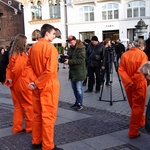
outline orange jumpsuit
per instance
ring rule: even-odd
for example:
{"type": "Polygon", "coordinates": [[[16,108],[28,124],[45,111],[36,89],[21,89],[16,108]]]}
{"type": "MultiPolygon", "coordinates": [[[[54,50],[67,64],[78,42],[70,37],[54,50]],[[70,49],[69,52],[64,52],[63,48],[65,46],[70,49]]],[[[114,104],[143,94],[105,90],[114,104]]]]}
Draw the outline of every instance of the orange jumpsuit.
{"type": "Polygon", "coordinates": [[[37,89],[33,90],[33,97],[34,113],[34,117],[32,135],[32,144],[40,144],[42,141],[42,150],[49,150],[54,148],[54,125],[56,120],[58,104],[59,95],[59,91],[60,87],[58,79],[58,52],[56,48],[45,39],[44,38],[40,38],[29,50],[29,56],[28,63],[27,67],[30,74],[30,79],[36,84],[37,88],[37,89]]]}
{"type": "Polygon", "coordinates": [[[141,50],[137,48],[133,48],[128,51],[124,53],[123,54],[121,57],[120,64],[118,70],[122,80],[124,86],[126,91],[126,93],[131,110],[130,124],[128,136],[131,138],[138,136],[138,128],[143,126],[145,125],[145,121],[144,110],[146,101],[147,91],[147,84],[146,80],[141,74],[139,69],[142,65],[144,63],[148,61],[148,59],[145,53],[141,50]],[[131,86],[129,85],[134,84],[131,86]]]}
{"type": "Polygon", "coordinates": [[[27,71],[25,70],[27,62],[27,56],[24,52],[22,55],[18,54],[19,55],[14,55],[9,59],[9,63],[7,68],[6,71],[6,80],[5,85],[8,85],[9,85],[11,91],[12,98],[14,106],[13,123],[12,132],[15,133],[21,132],[23,129],[22,125],[23,123],[24,118],[25,116],[25,120],[26,132],[30,132],[32,131],[33,113],[32,93],[32,91],[28,86],[29,82],[29,79],[27,75],[27,71]],[[9,79],[13,80],[12,81],[12,84],[10,84],[6,81],[9,79]]]}

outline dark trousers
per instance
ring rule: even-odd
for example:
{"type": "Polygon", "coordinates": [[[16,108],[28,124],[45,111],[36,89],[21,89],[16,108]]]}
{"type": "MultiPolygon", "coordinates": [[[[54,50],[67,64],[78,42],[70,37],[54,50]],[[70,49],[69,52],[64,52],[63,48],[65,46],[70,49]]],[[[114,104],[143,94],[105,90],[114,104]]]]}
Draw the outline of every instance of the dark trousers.
{"type": "Polygon", "coordinates": [[[148,104],[146,110],[146,119],[145,128],[147,132],[150,132],[150,100],[149,98],[148,104]]]}
{"type": "Polygon", "coordinates": [[[109,84],[110,80],[110,76],[112,67],[112,63],[106,63],[105,68],[104,70],[101,70],[101,83],[104,83],[106,81],[106,84],[109,84]],[[105,79],[106,76],[106,80],[105,79]]]}
{"type": "Polygon", "coordinates": [[[99,91],[100,91],[100,82],[101,84],[100,79],[100,67],[88,67],[88,78],[89,76],[88,81],[88,89],[89,91],[93,91],[94,82],[95,84],[96,82],[96,89],[94,90],[99,91]]]}

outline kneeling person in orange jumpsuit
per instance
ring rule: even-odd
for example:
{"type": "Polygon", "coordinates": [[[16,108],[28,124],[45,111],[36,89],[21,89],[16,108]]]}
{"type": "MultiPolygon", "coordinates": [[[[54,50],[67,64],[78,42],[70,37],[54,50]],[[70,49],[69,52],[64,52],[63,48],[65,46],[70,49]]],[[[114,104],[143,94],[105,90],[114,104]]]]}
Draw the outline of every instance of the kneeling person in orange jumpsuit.
{"type": "Polygon", "coordinates": [[[147,82],[140,72],[140,68],[148,59],[146,55],[143,51],[143,50],[145,47],[145,42],[143,39],[139,39],[138,42],[135,42],[135,47],[130,49],[126,52],[122,54],[119,67],[118,70],[122,80],[123,84],[125,88],[126,93],[131,110],[130,123],[128,136],[131,138],[134,138],[139,136],[140,134],[138,130],[139,127],[143,127],[145,124],[145,118],[144,111],[146,102],[147,90],[147,82]]]}
{"type": "Polygon", "coordinates": [[[25,115],[25,120],[26,132],[30,132],[32,131],[33,111],[32,95],[32,91],[28,86],[29,82],[30,83],[28,75],[25,69],[26,67],[27,62],[26,47],[26,41],[27,39],[25,35],[21,34],[20,34],[16,36],[9,54],[9,62],[8,66],[6,70],[6,80],[5,85],[8,85],[10,88],[13,102],[14,106],[13,123],[12,131],[14,134],[25,130],[23,128],[22,126],[24,118],[25,115]]]}
{"type": "Polygon", "coordinates": [[[44,24],[41,28],[41,38],[38,39],[38,42],[34,43],[29,50],[29,56],[27,69],[28,69],[30,76],[31,82],[29,85],[33,92],[34,117],[33,121],[32,140],[32,149],[34,149],[42,147],[42,150],[64,150],[61,148],[59,148],[55,146],[54,141],[54,127],[56,119],[58,106],[59,93],[60,87],[58,79],[58,52],[54,45],[49,42],[52,42],[55,37],[56,32],[54,27],[53,26],[48,24],[44,24]]]}

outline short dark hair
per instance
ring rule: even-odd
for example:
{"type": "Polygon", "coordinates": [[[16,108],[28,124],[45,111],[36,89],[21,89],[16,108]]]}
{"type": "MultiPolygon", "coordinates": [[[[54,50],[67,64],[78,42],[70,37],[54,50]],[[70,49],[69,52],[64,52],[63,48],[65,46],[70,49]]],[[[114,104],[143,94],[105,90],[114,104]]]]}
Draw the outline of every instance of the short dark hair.
{"type": "Polygon", "coordinates": [[[55,30],[57,29],[53,26],[49,24],[44,24],[41,28],[41,37],[44,37],[47,31],[48,32],[50,33],[53,29],[55,30]]]}

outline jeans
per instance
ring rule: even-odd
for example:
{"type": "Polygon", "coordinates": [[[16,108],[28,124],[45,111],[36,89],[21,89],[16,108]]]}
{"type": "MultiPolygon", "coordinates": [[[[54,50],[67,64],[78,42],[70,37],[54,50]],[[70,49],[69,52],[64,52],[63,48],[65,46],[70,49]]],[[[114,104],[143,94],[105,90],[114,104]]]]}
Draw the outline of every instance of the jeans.
{"type": "Polygon", "coordinates": [[[83,86],[82,82],[84,81],[79,81],[73,82],[71,81],[72,88],[74,93],[74,95],[76,99],[76,104],[82,105],[83,103],[83,86]]]}

